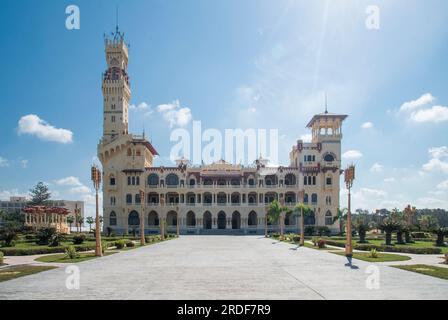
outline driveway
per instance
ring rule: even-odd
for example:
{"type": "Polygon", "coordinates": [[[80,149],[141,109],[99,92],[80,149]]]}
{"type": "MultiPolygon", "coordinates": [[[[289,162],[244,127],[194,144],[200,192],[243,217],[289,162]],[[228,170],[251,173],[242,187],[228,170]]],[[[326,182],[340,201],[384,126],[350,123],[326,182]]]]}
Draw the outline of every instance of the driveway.
{"type": "Polygon", "coordinates": [[[448,299],[448,281],[390,267],[356,260],[357,269],[352,269],[344,265],[346,261],[344,257],[329,253],[302,247],[298,249],[293,245],[279,242],[259,236],[183,236],[178,239],[172,240],[117,254],[76,264],[80,271],[80,289],[67,289],[66,280],[68,276],[64,267],[9,281],[0,283],[0,300],[7,299],[448,299]]]}

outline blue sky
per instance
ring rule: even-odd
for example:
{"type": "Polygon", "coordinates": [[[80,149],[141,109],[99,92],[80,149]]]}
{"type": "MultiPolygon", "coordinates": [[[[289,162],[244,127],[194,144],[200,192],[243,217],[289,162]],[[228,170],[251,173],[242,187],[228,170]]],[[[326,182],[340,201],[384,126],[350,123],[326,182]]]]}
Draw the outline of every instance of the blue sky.
{"type": "Polygon", "coordinates": [[[325,91],[328,95],[329,112],[350,114],[344,125],[343,162],[356,162],[358,171],[354,189],[354,206],[372,209],[380,207],[392,208],[410,203],[419,207],[448,207],[448,96],[447,83],[448,29],[446,25],[448,5],[444,0],[349,1],[343,0],[288,1],[284,0],[99,1],[17,1],[3,0],[0,12],[0,33],[2,44],[0,85],[2,89],[0,139],[0,199],[25,192],[38,181],[47,181],[56,198],[85,199],[89,216],[93,211],[89,172],[102,131],[101,73],[105,70],[103,34],[113,31],[115,24],[115,5],[120,7],[119,24],[131,45],[129,71],[132,89],[132,104],[140,106],[130,111],[130,130],[140,134],[144,128],[161,155],[157,163],[167,164],[172,143],[168,139],[173,127],[191,128],[191,120],[201,120],[203,128],[279,128],[279,163],[288,165],[288,153],[293,143],[307,132],[305,126],[312,115],[323,111],[325,91]],[[65,8],[71,4],[78,5],[81,15],[81,30],[67,30],[65,8]],[[368,30],[365,25],[367,5],[375,4],[380,10],[380,29],[368,30]],[[157,106],[175,104],[174,120],[157,111],[157,106]],[[39,119],[43,121],[44,132],[30,134],[30,125],[39,119]]]}

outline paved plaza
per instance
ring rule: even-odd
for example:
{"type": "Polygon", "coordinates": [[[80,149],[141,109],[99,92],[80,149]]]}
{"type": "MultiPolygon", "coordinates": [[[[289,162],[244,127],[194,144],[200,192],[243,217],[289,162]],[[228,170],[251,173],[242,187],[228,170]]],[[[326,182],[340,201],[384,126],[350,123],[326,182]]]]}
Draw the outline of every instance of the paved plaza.
{"type": "Polygon", "coordinates": [[[66,289],[66,275],[64,267],[17,279],[0,283],[0,300],[9,299],[446,299],[448,295],[448,281],[377,264],[380,277],[380,289],[367,289],[366,281],[370,274],[366,273],[369,263],[355,260],[358,270],[344,266],[346,258],[323,251],[306,248],[298,248],[293,245],[279,242],[259,236],[183,236],[178,239],[164,242],[76,264],[80,269],[80,290],[66,289]]]}

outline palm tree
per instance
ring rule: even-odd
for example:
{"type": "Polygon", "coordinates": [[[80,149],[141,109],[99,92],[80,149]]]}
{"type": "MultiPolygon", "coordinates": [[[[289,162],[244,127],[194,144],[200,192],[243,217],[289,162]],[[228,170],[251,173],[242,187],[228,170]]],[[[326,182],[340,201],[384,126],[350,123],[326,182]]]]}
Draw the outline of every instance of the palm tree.
{"type": "Polygon", "coordinates": [[[78,226],[78,232],[81,232],[81,227],[84,222],[84,218],[82,216],[78,215],[76,218],[76,222],[78,226]]]}
{"type": "Polygon", "coordinates": [[[403,237],[403,233],[404,233],[406,229],[405,224],[406,226],[406,218],[404,214],[396,208],[392,210],[391,216],[393,220],[397,223],[397,230],[396,228],[397,234],[397,244],[404,244],[403,237]]]}
{"type": "Polygon", "coordinates": [[[309,206],[302,203],[298,203],[293,209],[293,215],[298,216],[300,215],[301,223],[301,228],[300,226],[301,231],[300,240],[300,245],[303,246],[304,244],[304,216],[305,216],[309,215],[312,211],[312,210],[309,206]]]}
{"type": "Polygon", "coordinates": [[[344,226],[348,211],[347,207],[342,209],[338,208],[337,210],[337,214],[333,219],[333,224],[337,221],[339,220],[340,224],[339,222],[340,235],[343,235],[344,231],[344,226]]]}
{"type": "Polygon", "coordinates": [[[67,223],[69,224],[70,232],[72,229],[72,225],[75,221],[75,218],[72,216],[68,216],[67,219],[67,223]]]}
{"type": "Polygon", "coordinates": [[[352,224],[354,228],[358,233],[360,238],[359,243],[367,243],[366,239],[366,232],[370,230],[371,226],[369,222],[368,216],[364,214],[360,214],[355,217],[354,218],[352,224]]]}
{"type": "Polygon", "coordinates": [[[437,218],[433,216],[427,215],[423,215],[419,220],[419,224],[421,229],[425,231],[430,232],[436,235],[437,236],[436,245],[437,246],[445,246],[444,239],[445,236],[448,236],[448,227],[442,226],[440,226],[437,218]]]}
{"type": "Polygon", "coordinates": [[[86,218],[86,223],[89,224],[89,230],[92,230],[91,226],[94,222],[94,221],[93,217],[90,216],[86,218]]]}
{"type": "Polygon", "coordinates": [[[400,223],[397,221],[391,216],[384,218],[378,225],[381,230],[385,232],[386,240],[386,245],[390,246],[391,244],[392,246],[392,234],[393,232],[398,230],[400,223]]]}
{"type": "Polygon", "coordinates": [[[270,203],[267,213],[268,215],[268,220],[272,223],[278,222],[280,227],[280,240],[283,240],[283,222],[282,224],[284,212],[288,211],[287,207],[283,206],[276,200],[275,200],[270,203]]]}

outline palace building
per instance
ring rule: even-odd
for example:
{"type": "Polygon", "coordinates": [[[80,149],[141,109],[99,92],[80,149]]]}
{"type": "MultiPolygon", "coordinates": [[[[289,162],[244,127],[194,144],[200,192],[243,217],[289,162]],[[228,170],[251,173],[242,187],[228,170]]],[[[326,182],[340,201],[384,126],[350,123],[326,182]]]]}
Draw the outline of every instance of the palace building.
{"type": "MultiPolygon", "coordinates": [[[[234,165],[224,161],[192,167],[182,158],[174,167],[153,167],[153,160],[158,154],[153,145],[143,136],[134,135],[128,132],[128,112],[131,93],[129,77],[127,73],[128,61],[128,48],[118,27],[111,37],[105,37],[105,49],[107,68],[102,77],[103,107],[103,135],[98,145],[98,155],[103,167],[103,203],[104,229],[118,233],[139,233],[142,222],[147,234],[159,232],[161,221],[165,224],[168,232],[176,232],[178,228],[181,234],[263,234],[265,230],[266,209],[270,202],[277,200],[292,209],[296,204],[302,201],[312,208],[313,214],[305,217],[305,226],[326,226],[335,233],[339,230],[339,222],[334,220],[339,205],[341,158],[342,123],[347,116],[325,112],[314,116],[306,126],[312,131],[312,140],[309,144],[299,139],[290,152],[290,162],[288,166],[270,167],[267,160],[260,158],[251,166],[234,165]]],[[[285,216],[285,232],[299,232],[298,219],[290,213],[285,216]]],[[[275,232],[279,227],[268,224],[268,229],[275,232]]]]}

